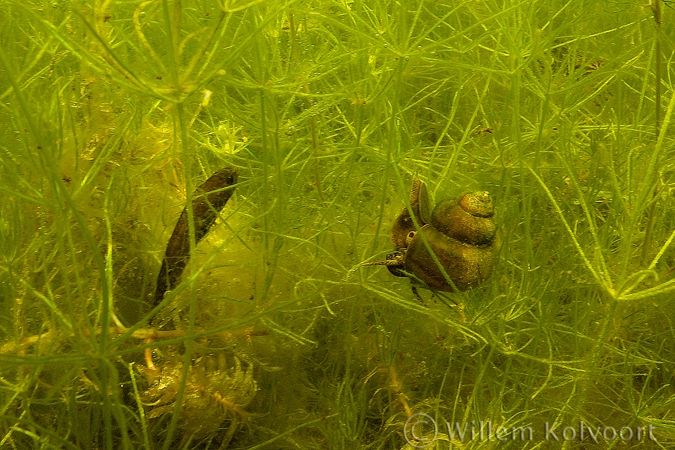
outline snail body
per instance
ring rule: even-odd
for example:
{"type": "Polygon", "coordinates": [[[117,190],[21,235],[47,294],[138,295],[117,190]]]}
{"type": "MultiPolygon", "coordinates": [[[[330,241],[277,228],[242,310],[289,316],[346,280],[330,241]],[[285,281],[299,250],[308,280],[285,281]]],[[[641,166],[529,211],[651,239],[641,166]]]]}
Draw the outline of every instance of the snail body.
{"type": "Polygon", "coordinates": [[[491,276],[493,268],[496,230],[495,213],[489,194],[484,191],[467,193],[454,200],[445,200],[439,203],[430,214],[429,200],[425,185],[417,177],[412,184],[410,203],[415,221],[407,207],[397,218],[392,229],[391,240],[397,250],[387,256],[387,260],[366,265],[386,265],[393,275],[410,277],[414,283],[422,283],[435,290],[451,292],[463,291],[479,285],[491,276]]]}

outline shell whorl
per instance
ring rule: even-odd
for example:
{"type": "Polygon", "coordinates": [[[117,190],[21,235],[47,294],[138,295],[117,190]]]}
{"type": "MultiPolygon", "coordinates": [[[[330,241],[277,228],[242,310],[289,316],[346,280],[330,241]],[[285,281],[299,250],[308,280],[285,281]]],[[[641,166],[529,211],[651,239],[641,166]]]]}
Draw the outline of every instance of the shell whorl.
{"type": "Polygon", "coordinates": [[[494,209],[489,194],[484,191],[469,193],[460,196],[458,200],[444,200],[437,205],[431,216],[431,224],[439,231],[449,237],[471,245],[489,245],[493,242],[497,229],[494,217],[494,209]]]}

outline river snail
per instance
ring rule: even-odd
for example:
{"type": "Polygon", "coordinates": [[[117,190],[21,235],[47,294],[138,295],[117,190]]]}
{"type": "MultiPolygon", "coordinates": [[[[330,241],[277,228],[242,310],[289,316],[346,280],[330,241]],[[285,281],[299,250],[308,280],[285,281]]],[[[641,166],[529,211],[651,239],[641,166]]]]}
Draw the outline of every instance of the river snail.
{"type": "Polygon", "coordinates": [[[363,265],[386,265],[393,275],[412,278],[413,285],[423,284],[434,290],[452,292],[463,291],[479,285],[491,276],[493,268],[496,230],[495,211],[488,192],[484,191],[465,193],[456,200],[443,200],[431,211],[429,197],[424,183],[415,177],[411,191],[410,204],[417,226],[414,222],[409,210],[405,208],[394,222],[391,234],[391,240],[397,250],[388,254],[385,261],[372,262],[363,265]],[[433,251],[435,259],[428,249],[433,251]]]}

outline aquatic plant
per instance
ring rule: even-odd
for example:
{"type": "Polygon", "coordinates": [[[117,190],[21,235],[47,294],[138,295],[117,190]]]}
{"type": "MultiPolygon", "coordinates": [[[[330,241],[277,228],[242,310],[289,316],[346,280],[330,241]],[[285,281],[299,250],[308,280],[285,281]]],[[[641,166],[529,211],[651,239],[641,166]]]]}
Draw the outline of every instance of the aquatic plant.
{"type": "Polygon", "coordinates": [[[673,162],[672,10],[661,3],[600,2],[444,1],[360,2],[233,1],[55,2],[7,0],[0,5],[0,195],[0,448],[397,448],[429,443],[431,420],[439,424],[436,448],[540,448],[546,439],[563,448],[635,446],[668,449],[675,439],[673,376],[675,372],[673,162]],[[488,191],[496,209],[499,245],[491,278],[462,294],[419,289],[424,305],[411,293],[409,281],[361,263],[382,260],[391,249],[389,233],[402,208],[410,208],[408,192],[415,175],[427,185],[433,205],[471,191],[488,191]],[[189,261],[158,303],[153,298],[166,246],[183,209],[191,215],[201,199],[194,189],[219,170],[231,166],[240,170],[236,191],[202,240],[188,220],[189,261]],[[505,430],[533,429],[532,440],[481,434],[488,423],[505,430]],[[410,443],[407,427],[420,412],[427,421],[410,443]],[[581,422],[599,441],[580,440],[581,422]],[[453,434],[456,426],[479,434],[453,434]]]}

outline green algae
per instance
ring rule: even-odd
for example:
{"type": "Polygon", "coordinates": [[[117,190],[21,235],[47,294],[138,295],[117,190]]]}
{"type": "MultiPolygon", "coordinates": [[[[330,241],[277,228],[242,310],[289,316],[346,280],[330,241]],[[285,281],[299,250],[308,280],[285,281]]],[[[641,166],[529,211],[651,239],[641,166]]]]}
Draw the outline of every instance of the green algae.
{"type": "Polygon", "coordinates": [[[672,113],[675,103],[669,75],[673,38],[672,9],[624,2],[189,2],[7,2],[1,4],[0,88],[0,448],[406,448],[429,444],[437,448],[611,448],[621,446],[668,448],[673,442],[674,307],[672,113]],[[389,233],[415,175],[424,180],[435,202],[474,190],[489,190],[497,211],[500,248],[492,278],[481,287],[459,294],[422,292],[424,306],[411,294],[408,281],[390,276],[386,269],[359,266],[390,253],[389,233]],[[180,283],[156,309],[149,306],[167,240],[194,188],[226,165],[241,170],[237,188],[209,235],[195,247],[180,283]],[[434,443],[427,423],[410,443],[410,415],[424,413],[439,425],[434,443]],[[493,430],[533,429],[533,435],[484,433],[489,423],[493,430]],[[608,432],[581,440],[579,423],[608,432]],[[452,435],[453,425],[479,427],[476,434],[452,435]]]}

